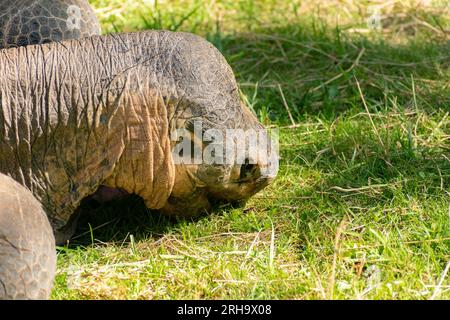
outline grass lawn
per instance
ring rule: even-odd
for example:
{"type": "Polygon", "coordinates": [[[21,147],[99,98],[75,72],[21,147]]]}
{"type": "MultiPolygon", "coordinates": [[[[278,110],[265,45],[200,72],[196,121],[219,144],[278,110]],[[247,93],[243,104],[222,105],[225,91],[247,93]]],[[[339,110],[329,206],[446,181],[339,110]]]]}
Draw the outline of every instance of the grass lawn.
{"type": "Polygon", "coordinates": [[[132,198],[97,208],[87,208],[73,243],[59,250],[57,279],[52,298],[57,299],[403,299],[450,299],[450,293],[450,92],[450,9],[445,1],[373,1],[333,0],[286,1],[264,0],[146,1],[92,0],[105,32],[163,29],[193,32],[205,37],[220,49],[235,71],[244,100],[265,125],[280,128],[281,169],[276,182],[252,198],[243,209],[224,208],[193,221],[172,220],[145,209],[140,199],[132,198]],[[378,21],[374,4],[380,4],[378,21]]]}

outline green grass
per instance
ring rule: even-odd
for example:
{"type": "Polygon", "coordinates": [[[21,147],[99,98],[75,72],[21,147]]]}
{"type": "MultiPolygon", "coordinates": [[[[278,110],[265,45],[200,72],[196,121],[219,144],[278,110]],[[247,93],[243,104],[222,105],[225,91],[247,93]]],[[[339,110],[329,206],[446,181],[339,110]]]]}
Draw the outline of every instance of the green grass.
{"type": "Polygon", "coordinates": [[[220,49],[234,69],[245,101],[266,126],[280,127],[281,170],[275,183],[251,199],[244,209],[223,209],[194,221],[172,220],[145,209],[140,199],[133,198],[98,208],[87,209],[73,244],[60,250],[54,299],[394,299],[450,299],[450,281],[445,269],[450,262],[450,87],[449,10],[444,1],[435,1],[426,6],[417,1],[392,2],[381,8],[383,28],[368,30],[369,1],[200,1],[139,1],[92,0],[105,32],[128,31],[152,28],[194,32],[207,38],[220,49]]]}

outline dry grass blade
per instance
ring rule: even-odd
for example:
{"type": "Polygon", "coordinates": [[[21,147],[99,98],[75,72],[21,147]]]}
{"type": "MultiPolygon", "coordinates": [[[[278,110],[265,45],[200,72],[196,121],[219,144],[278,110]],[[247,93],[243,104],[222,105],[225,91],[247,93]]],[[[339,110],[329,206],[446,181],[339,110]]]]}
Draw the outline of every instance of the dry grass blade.
{"type": "Polygon", "coordinates": [[[346,229],[349,222],[347,215],[344,215],[336,231],[334,245],[334,249],[333,260],[331,270],[331,272],[328,283],[328,299],[330,300],[334,299],[334,292],[336,272],[337,262],[340,252],[340,243],[342,234],[345,230],[346,229]]]}
{"type": "Polygon", "coordinates": [[[440,279],[436,287],[435,288],[433,293],[429,300],[433,300],[437,298],[440,294],[442,289],[442,285],[444,281],[444,280],[448,273],[450,269],[450,261],[448,261],[444,270],[441,275],[440,279]]]}
{"type": "Polygon", "coordinates": [[[281,86],[282,85],[278,84],[278,88],[280,92],[283,102],[283,104],[288,114],[290,120],[292,124],[292,126],[296,126],[296,124],[294,120],[291,112],[285,97],[281,86]]]}
{"type": "Polygon", "coordinates": [[[272,271],[274,267],[275,251],[275,229],[272,221],[271,226],[272,229],[271,234],[270,248],[269,263],[270,268],[272,271]]]}
{"type": "Polygon", "coordinates": [[[355,76],[355,79],[359,93],[365,109],[368,116],[373,129],[379,141],[381,146],[385,149],[385,146],[382,140],[377,128],[374,123],[370,112],[369,111],[366,101],[360,86],[358,79],[355,76]]]}
{"type": "Polygon", "coordinates": [[[387,184],[373,184],[375,185],[366,186],[355,188],[343,188],[338,186],[334,186],[330,188],[332,189],[341,192],[348,193],[355,192],[359,192],[368,191],[366,190],[372,191],[376,193],[379,193],[380,191],[376,189],[379,189],[390,186],[387,184]]]}
{"type": "Polygon", "coordinates": [[[314,92],[319,90],[325,86],[336,80],[340,78],[344,75],[347,74],[353,70],[359,63],[359,62],[365,51],[365,48],[362,48],[359,53],[357,57],[351,66],[347,69],[341,73],[332,78],[328,80],[316,87],[311,90],[311,92],[314,92]]]}

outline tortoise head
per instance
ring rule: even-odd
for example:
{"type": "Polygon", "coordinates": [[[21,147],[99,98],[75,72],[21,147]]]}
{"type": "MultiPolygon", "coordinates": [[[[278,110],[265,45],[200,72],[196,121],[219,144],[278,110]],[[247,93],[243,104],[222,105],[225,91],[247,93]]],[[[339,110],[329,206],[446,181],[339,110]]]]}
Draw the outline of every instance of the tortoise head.
{"type": "Polygon", "coordinates": [[[162,211],[182,216],[193,216],[206,212],[213,207],[222,204],[243,202],[272,182],[277,175],[278,163],[277,144],[271,139],[268,131],[260,124],[255,116],[241,100],[240,93],[233,71],[221,53],[212,44],[197,36],[189,34],[181,34],[182,40],[177,42],[179,48],[173,58],[171,75],[176,79],[177,93],[172,104],[170,124],[172,156],[175,166],[175,180],[171,194],[162,211]]]}
{"type": "MultiPolygon", "coordinates": [[[[198,36],[186,33],[150,32],[138,34],[144,42],[150,39],[158,42],[158,49],[155,54],[153,42],[143,48],[143,56],[148,57],[139,66],[150,75],[142,87],[149,87],[149,97],[143,100],[139,100],[133,105],[158,106],[157,113],[164,117],[157,128],[151,127],[150,133],[146,132],[140,139],[147,139],[149,135],[155,134],[155,141],[159,141],[158,147],[152,147],[152,152],[165,159],[150,159],[154,172],[147,177],[137,177],[137,180],[150,179],[139,185],[152,184],[152,191],[145,194],[136,192],[135,183],[126,176],[122,178],[113,177],[112,187],[119,187],[143,197],[148,207],[161,210],[165,213],[181,216],[193,216],[203,213],[218,204],[240,202],[246,200],[266,186],[275,178],[278,168],[276,145],[271,140],[268,133],[250,110],[241,101],[239,90],[233,71],[221,53],[210,43],[198,36]],[[120,181],[132,181],[129,188],[116,184],[120,181]],[[157,198],[154,191],[161,193],[157,198]]],[[[121,171],[127,174],[135,169],[131,168],[121,171]]]]}
{"type": "Polygon", "coordinates": [[[171,194],[166,205],[161,211],[182,216],[194,216],[206,212],[215,207],[226,204],[241,204],[268,185],[275,179],[278,171],[278,158],[276,138],[271,136],[270,132],[260,125],[256,118],[246,107],[242,106],[242,126],[229,128],[221,126],[209,127],[199,120],[189,123],[187,128],[180,129],[172,133],[172,155],[175,165],[175,183],[171,194]]]}

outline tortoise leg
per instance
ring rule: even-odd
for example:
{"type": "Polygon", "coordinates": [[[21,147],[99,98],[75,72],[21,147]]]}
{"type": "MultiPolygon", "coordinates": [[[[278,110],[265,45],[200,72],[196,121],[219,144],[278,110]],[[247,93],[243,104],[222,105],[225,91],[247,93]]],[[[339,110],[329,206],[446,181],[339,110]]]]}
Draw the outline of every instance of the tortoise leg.
{"type": "Polygon", "coordinates": [[[7,176],[0,174],[0,299],[45,299],[49,298],[53,284],[56,265],[55,239],[47,217],[40,204],[28,190],[7,176]]]}

